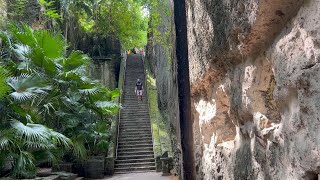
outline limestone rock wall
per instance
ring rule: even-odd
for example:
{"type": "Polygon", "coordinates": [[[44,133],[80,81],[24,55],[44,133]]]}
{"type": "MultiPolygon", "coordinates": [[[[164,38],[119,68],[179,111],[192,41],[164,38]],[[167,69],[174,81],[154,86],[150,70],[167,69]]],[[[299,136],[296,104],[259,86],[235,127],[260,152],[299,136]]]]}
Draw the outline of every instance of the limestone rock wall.
{"type": "Polygon", "coordinates": [[[320,171],[320,72],[320,0],[271,0],[265,1],[251,0],[247,1],[243,0],[232,1],[228,0],[187,0],[187,12],[190,71],[192,94],[192,111],[194,122],[194,137],[197,178],[207,180],[234,179],[238,180],[253,179],[297,180],[306,179],[316,179],[320,171]]]}
{"type": "Polygon", "coordinates": [[[156,78],[156,83],[158,95],[158,106],[164,121],[167,127],[167,133],[171,136],[167,138],[171,140],[171,145],[167,145],[173,149],[169,152],[169,156],[174,156],[174,169],[172,173],[179,174],[180,170],[181,151],[180,146],[179,103],[178,105],[177,67],[175,43],[175,29],[173,11],[173,0],[168,0],[164,1],[159,1],[159,10],[160,22],[157,27],[156,32],[150,32],[148,35],[148,43],[146,49],[146,54],[145,63],[147,63],[152,73],[156,78]]]}
{"type": "Polygon", "coordinates": [[[0,20],[0,28],[4,28],[3,27],[7,18],[7,4],[5,0],[0,0],[0,17],[2,17],[0,20]]]}

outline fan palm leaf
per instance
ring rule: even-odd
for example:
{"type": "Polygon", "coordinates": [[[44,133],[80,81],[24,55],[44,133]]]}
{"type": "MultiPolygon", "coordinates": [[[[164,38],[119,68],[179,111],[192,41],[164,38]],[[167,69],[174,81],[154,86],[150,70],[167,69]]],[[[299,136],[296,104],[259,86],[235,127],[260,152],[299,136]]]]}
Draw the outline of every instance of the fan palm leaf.
{"type": "Polygon", "coordinates": [[[9,78],[8,82],[7,82],[10,87],[15,91],[10,94],[10,95],[13,99],[19,101],[19,102],[32,99],[37,97],[41,95],[47,94],[47,91],[51,90],[51,86],[49,86],[43,82],[39,76],[35,75],[22,74],[19,76],[9,78]]]}
{"type": "Polygon", "coordinates": [[[29,152],[25,151],[20,151],[20,153],[16,155],[17,156],[13,158],[17,160],[14,161],[13,173],[12,171],[13,176],[18,177],[34,177],[37,169],[34,163],[35,162],[34,159],[33,155],[29,152]]]}
{"type": "Polygon", "coordinates": [[[46,127],[42,125],[38,124],[33,124],[29,123],[26,125],[25,125],[19,121],[15,120],[12,120],[11,125],[13,129],[15,129],[16,134],[18,138],[24,139],[25,141],[34,142],[38,142],[46,144],[49,144],[50,138],[50,133],[46,127]]]}

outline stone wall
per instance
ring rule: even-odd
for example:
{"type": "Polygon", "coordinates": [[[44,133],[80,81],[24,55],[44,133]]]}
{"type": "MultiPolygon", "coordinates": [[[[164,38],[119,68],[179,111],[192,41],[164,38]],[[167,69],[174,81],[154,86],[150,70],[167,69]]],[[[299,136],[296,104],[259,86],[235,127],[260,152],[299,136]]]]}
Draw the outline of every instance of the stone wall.
{"type": "Polygon", "coordinates": [[[156,83],[158,95],[158,106],[164,121],[167,126],[167,130],[170,135],[172,150],[173,153],[169,152],[169,155],[174,157],[175,162],[174,163],[175,167],[173,173],[179,174],[180,170],[180,166],[181,152],[180,146],[179,115],[177,77],[177,64],[175,52],[175,31],[173,11],[173,0],[168,0],[163,2],[162,0],[163,4],[159,5],[159,14],[161,17],[161,22],[158,26],[157,33],[152,32],[148,34],[148,42],[146,50],[146,57],[145,63],[147,63],[150,68],[152,73],[156,78],[156,83]]]}
{"type": "Polygon", "coordinates": [[[0,18],[1,16],[0,23],[0,29],[3,28],[4,25],[7,18],[7,4],[5,0],[0,0],[0,18]]]}
{"type": "Polygon", "coordinates": [[[251,0],[247,1],[241,0],[236,1],[222,0],[187,0],[187,11],[190,70],[195,140],[195,152],[197,175],[198,179],[210,180],[215,179],[291,179],[316,179],[320,171],[320,118],[319,110],[320,90],[320,64],[320,0],[275,0],[263,1],[251,0]]]}
{"type": "Polygon", "coordinates": [[[100,80],[102,84],[111,89],[112,90],[118,87],[118,83],[120,67],[121,59],[117,57],[111,58],[100,57],[100,58],[97,57],[93,59],[93,64],[91,69],[90,70],[90,74],[96,79],[100,80]]]}

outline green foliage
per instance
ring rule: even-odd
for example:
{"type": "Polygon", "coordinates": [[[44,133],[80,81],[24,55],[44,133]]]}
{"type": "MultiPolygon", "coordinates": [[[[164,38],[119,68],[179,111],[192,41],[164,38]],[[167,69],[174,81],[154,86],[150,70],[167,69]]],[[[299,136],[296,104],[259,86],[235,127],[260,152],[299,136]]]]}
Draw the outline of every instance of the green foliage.
{"type": "Polygon", "coordinates": [[[0,98],[4,97],[9,91],[10,90],[8,84],[7,85],[6,81],[9,77],[9,75],[7,71],[4,67],[0,65],[0,98]]]}
{"type": "Polygon", "coordinates": [[[101,85],[98,81],[91,79],[87,71],[91,61],[86,55],[79,51],[73,51],[67,57],[66,52],[67,47],[62,35],[45,30],[34,30],[26,25],[19,26],[11,24],[8,32],[0,33],[0,38],[6,45],[1,52],[7,52],[0,55],[0,86],[0,169],[4,162],[12,161],[14,165],[11,175],[17,177],[25,177],[30,178],[34,176],[36,171],[36,164],[42,162],[57,163],[66,154],[70,154],[76,159],[83,159],[89,154],[105,153],[108,146],[111,118],[119,107],[113,101],[119,94],[118,90],[112,91],[101,85]]]}
{"type": "Polygon", "coordinates": [[[76,19],[78,24],[84,31],[97,34],[108,37],[109,36],[117,38],[121,41],[123,48],[131,48],[135,46],[140,47],[146,45],[147,41],[147,37],[148,17],[144,16],[142,9],[144,2],[135,0],[124,0],[120,1],[110,0],[99,0],[95,1],[89,0],[59,0],[62,7],[61,13],[65,15],[64,16],[67,24],[69,19],[76,19]]]}
{"type": "Polygon", "coordinates": [[[147,24],[148,20],[146,16],[145,18],[142,11],[142,4],[141,4],[133,0],[116,1],[111,0],[105,1],[98,15],[97,24],[97,28],[101,33],[110,34],[115,36],[119,38],[125,48],[128,48],[136,46],[142,46],[146,44],[147,39],[147,24]]]}
{"type": "Polygon", "coordinates": [[[54,0],[48,0],[50,1],[43,0],[39,0],[38,3],[45,7],[44,15],[50,20],[56,20],[56,19],[60,20],[62,19],[61,15],[60,15],[55,7],[55,5],[56,1],[54,0]]]}
{"type": "Polygon", "coordinates": [[[150,13],[149,22],[150,20],[149,25],[148,32],[150,36],[149,37],[149,41],[159,44],[164,48],[164,52],[168,58],[168,64],[171,65],[172,63],[172,58],[171,53],[173,48],[172,47],[173,30],[172,23],[173,25],[173,20],[171,17],[173,10],[168,2],[169,1],[147,0],[147,6],[150,13]]]}
{"type": "Polygon", "coordinates": [[[13,161],[14,165],[12,175],[16,177],[34,177],[36,173],[35,158],[34,154],[39,154],[42,152],[48,152],[46,157],[44,155],[42,159],[50,160],[47,162],[55,162],[55,156],[47,157],[53,154],[49,151],[60,147],[69,148],[72,144],[71,140],[63,135],[52,130],[40,124],[36,124],[30,123],[24,124],[17,120],[10,120],[10,128],[6,128],[1,130],[0,137],[0,162],[13,161]]]}
{"type": "Polygon", "coordinates": [[[8,4],[9,8],[9,11],[8,15],[12,18],[17,20],[21,20],[23,17],[25,13],[25,9],[28,2],[28,0],[10,0],[8,4]]]}

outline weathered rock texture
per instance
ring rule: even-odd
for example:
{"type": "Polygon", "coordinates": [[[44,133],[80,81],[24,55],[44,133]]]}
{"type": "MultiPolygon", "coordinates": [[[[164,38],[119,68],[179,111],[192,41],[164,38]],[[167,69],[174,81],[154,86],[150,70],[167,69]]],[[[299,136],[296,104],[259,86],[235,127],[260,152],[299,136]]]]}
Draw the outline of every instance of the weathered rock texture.
{"type": "Polygon", "coordinates": [[[7,4],[5,0],[0,0],[0,17],[2,17],[0,20],[0,27],[1,29],[4,25],[7,18],[7,4]]]}
{"type": "Polygon", "coordinates": [[[173,0],[167,0],[163,1],[159,1],[159,10],[160,22],[157,29],[153,32],[149,33],[148,38],[148,42],[146,50],[145,64],[146,62],[150,68],[151,72],[156,78],[156,83],[158,95],[158,106],[164,121],[167,127],[167,132],[170,136],[171,144],[168,144],[166,148],[172,148],[169,152],[169,156],[174,156],[174,167],[173,173],[178,174],[180,170],[179,167],[181,156],[180,142],[179,119],[178,89],[177,82],[177,64],[175,50],[175,29],[173,13],[173,0]]]}
{"type": "Polygon", "coordinates": [[[234,1],[224,0],[187,0],[187,11],[190,70],[194,122],[196,170],[198,179],[210,180],[215,179],[234,179],[238,180],[253,179],[282,179],[286,180],[315,179],[320,172],[320,72],[320,0],[271,0],[265,1],[251,0],[247,1],[243,0],[234,1]]]}

